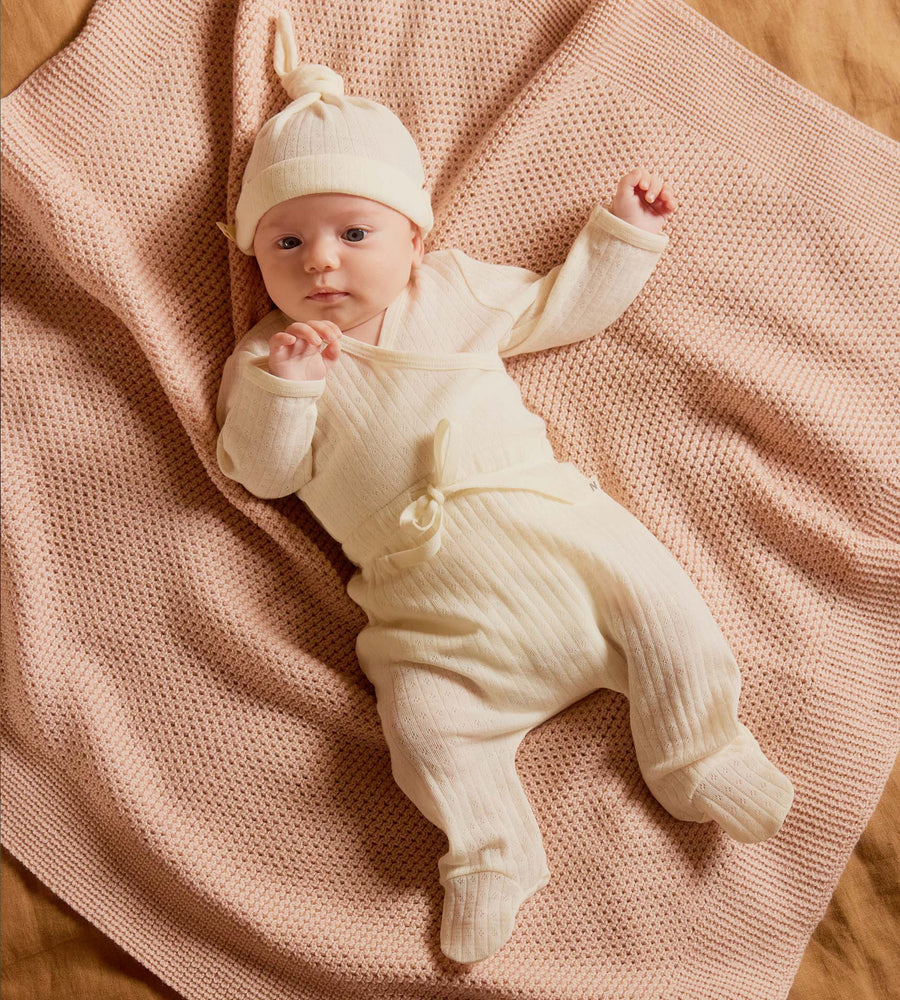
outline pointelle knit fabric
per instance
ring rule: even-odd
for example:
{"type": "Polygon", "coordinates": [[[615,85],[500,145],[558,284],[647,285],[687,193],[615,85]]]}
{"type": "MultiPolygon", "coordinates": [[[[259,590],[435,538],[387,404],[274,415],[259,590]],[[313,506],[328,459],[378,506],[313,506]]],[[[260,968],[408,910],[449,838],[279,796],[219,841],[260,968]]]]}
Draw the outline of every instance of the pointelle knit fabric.
{"type": "Polygon", "coordinates": [[[398,299],[388,307],[376,346],[342,337],[342,355],[322,380],[287,380],[268,372],[268,338],[293,321],[277,308],[246,335],[226,365],[216,411],[222,429],[216,451],[221,470],[261,498],[297,493],[358,568],[347,587],[370,621],[355,642],[361,665],[373,684],[397,783],[450,840],[439,866],[444,893],[441,947],[456,962],[481,962],[507,942],[520,904],[550,880],[540,831],[515,769],[515,753],[527,732],[602,686],[628,695],[638,761],[653,793],[677,818],[718,821],[736,840],[755,843],[778,832],[793,798],[792,784],[769,762],[737,714],[740,677],[732,652],[687,574],[642,525],[573,466],[556,462],[543,420],[527,410],[501,359],[569,344],[602,333],[635,298],[668,242],[597,207],[562,263],[544,277],[526,269],[480,262],[452,249],[427,255],[398,299]]]}
{"type": "Polygon", "coordinates": [[[637,162],[670,177],[680,201],[667,247],[635,301],[599,337],[503,359],[528,408],[545,421],[551,447],[645,525],[688,572],[733,651],[741,673],[739,717],[796,789],[793,805],[776,837],[741,845],[715,824],[677,820],[651,794],[637,760],[627,697],[608,688],[590,694],[528,733],[515,758],[554,877],[518,911],[513,936],[491,959],[463,968],[440,951],[443,888],[433,876],[448,840],[395,783],[373,686],[360,668],[354,643],[368,619],[344,590],[356,569],[298,496],[260,499],[218,469],[215,408],[223,367],[239,339],[272,309],[253,262],[227,244],[214,222],[232,217],[254,134],[285,102],[270,56],[277,2],[97,0],[81,35],[3,101],[2,712],[2,843],[50,888],[189,999],[601,998],[770,1000],[786,995],[796,967],[900,749],[897,438],[900,159],[897,144],[831,107],[755,58],[677,0],[480,4],[318,2],[291,7],[303,59],[337,68],[353,91],[395,108],[418,142],[433,194],[435,225],[427,247],[546,274],[562,261],[595,206],[637,162]]]}

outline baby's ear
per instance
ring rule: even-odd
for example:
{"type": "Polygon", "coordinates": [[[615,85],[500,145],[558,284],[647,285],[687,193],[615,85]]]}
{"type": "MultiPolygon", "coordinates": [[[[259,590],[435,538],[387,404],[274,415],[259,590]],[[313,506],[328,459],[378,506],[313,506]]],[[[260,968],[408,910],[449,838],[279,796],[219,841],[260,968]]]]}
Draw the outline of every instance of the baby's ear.
{"type": "Polygon", "coordinates": [[[229,225],[217,221],[216,224],[219,229],[225,234],[227,238],[233,242],[236,242],[236,233],[234,225],[229,225]]]}
{"type": "Polygon", "coordinates": [[[420,227],[413,223],[413,237],[412,241],[414,250],[416,254],[416,263],[421,263],[424,253],[424,241],[422,236],[420,227]]]}

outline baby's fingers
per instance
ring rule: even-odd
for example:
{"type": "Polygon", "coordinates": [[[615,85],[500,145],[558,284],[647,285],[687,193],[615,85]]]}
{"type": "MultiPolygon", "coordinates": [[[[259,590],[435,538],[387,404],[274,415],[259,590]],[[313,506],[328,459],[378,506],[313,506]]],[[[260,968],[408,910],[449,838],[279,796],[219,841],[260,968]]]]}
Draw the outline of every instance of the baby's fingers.
{"type": "Polygon", "coordinates": [[[329,344],[333,344],[341,338],[342,332],[336,324],[330,321],[317,321],[306,323],[296,323],[287,329],[292,330],[296,328],[299,335],[318,350],[324,351],[329,344]]]}
{"type": "Polygon", "coordinates": [[[659,195],[663,185],[663,179],[651,174],[645,196],[645,200],[649,203],[653,203],[659,195]]]}
{"type": "Polygon", "coordinates": [[[269,340],[269,345],[270,351],[278,351],[292,353],[287,350],[294,345],[298,338],[292,334],[286,331],[281,331],[271,336],[269,340]]]}
{"type": "Polygon", "coordinates": [[[641,180],[644,173],[643,168],[637,167],[631,170],[620,178],[617,189],[619,193],[633,192],[641,180]]]}
{"type": "MultiPolygon", "coordinates": [[[[323,353],[332,345],[337,345],[344,334],[338,325],[331,321],[319,320],[311,322],[311,324],[321,336],[323,342],[318,349],[323,353]]],[[[335,352],[329,352],[328,356],[334,358],[338,356],[340,348],[335,346],[335,352]]]]}
{"type": "Polygon", "coordinates": [[[674,211],[675,205],[670,186],[665,182],[660,182],[659,192],[654,193],[652,190],[648,192],[647,199],[649,206],[657,215],[666,215],[674,211]]]}
{"type": "Polygon", "coordinates": [[[322,342],[317,349],[328,359],[334,361],[340,356],[340,341],[343,336],[343,332],[338,325],[330,321],[314,321],[313,325],[320,334],[322,338],[322,342]]]}
{"type": "Polygon", "coordinates": [[[272,335],[269,340],[269,350],[271,356],[281,362],[288,362],[295,358],[302,359],[317,352],[318,348],[307,339],[297,333],[290,332],[294,325],[290,329],[272,335]]]}

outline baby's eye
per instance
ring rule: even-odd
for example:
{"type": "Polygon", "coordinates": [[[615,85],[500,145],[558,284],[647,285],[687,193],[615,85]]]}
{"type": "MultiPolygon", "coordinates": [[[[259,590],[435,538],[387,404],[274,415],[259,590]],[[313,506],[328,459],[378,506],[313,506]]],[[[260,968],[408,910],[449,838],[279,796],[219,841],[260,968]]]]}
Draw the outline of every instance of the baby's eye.
{"type": "Polygon", "coordinates": [[[298,238],[291,236],[279,238],[276,242],[277,246],[282,249],[293,249],[299,242],[298,238]],[[290,241],[295,241],[292,245],[285,246],[284,244],[290,241]]]}
{"type": "Polygon", "coordinates": [[[345,237],[351,242],[360,242],[364,240],[367,233],[367,231],[361,228],[356,227],[352,227],[345,231],[345,237]]]}

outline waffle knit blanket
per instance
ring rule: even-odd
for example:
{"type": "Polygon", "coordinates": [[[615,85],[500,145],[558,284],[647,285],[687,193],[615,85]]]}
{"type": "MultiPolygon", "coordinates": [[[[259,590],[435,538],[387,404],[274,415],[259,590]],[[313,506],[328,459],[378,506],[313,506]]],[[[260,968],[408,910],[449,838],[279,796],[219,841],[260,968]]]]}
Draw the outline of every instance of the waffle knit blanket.
{"type": "Polygon", "coordinates": [[[772,70],[677,0],[458,0],[310,0],[291,9],[302,58],[337,68],[351,91],[393,107],[418,140],[433,189],[437,224],[426,249],[456,246],[473,257],[545,271],[560,262],[589,213],[627,169],[641,164],[671,179],[679,205],[666,253],[637,300],[602,337],[507,361],[528,407],[544,418],[558,459],[575,463],[648,526],[688,570],[734,650],[742,671],[741,717],[796,787],[795,803],[779,835],[755,846],[734,842],[717,827],[676,821],[653,799],[638,770],[624,696],[597,691],[528,734],[516,761],[543,834],[553,881],[519,912],[511,942],[487,962],[461,968],[439,952],[441,889],[433,875],[446,841],[395,785],[371,686],[357,665],[354,641],[366,618],[343,590],[354,568],[296,496],[260,500],[217,469],[215,402],[224,363],[241,335],[271,308],[253,261],[230,249],[214,222],[231,217],[255,129],[285,102],[269,60],[279,0],[98,0],[81,35],[3,102],[3,808],[2,843],[49,887],[189,999],[528,1000],[771,1000],[785,996],[804,949],[900,750],[900,504],[898,498],[900,147],[772,70]]]}

